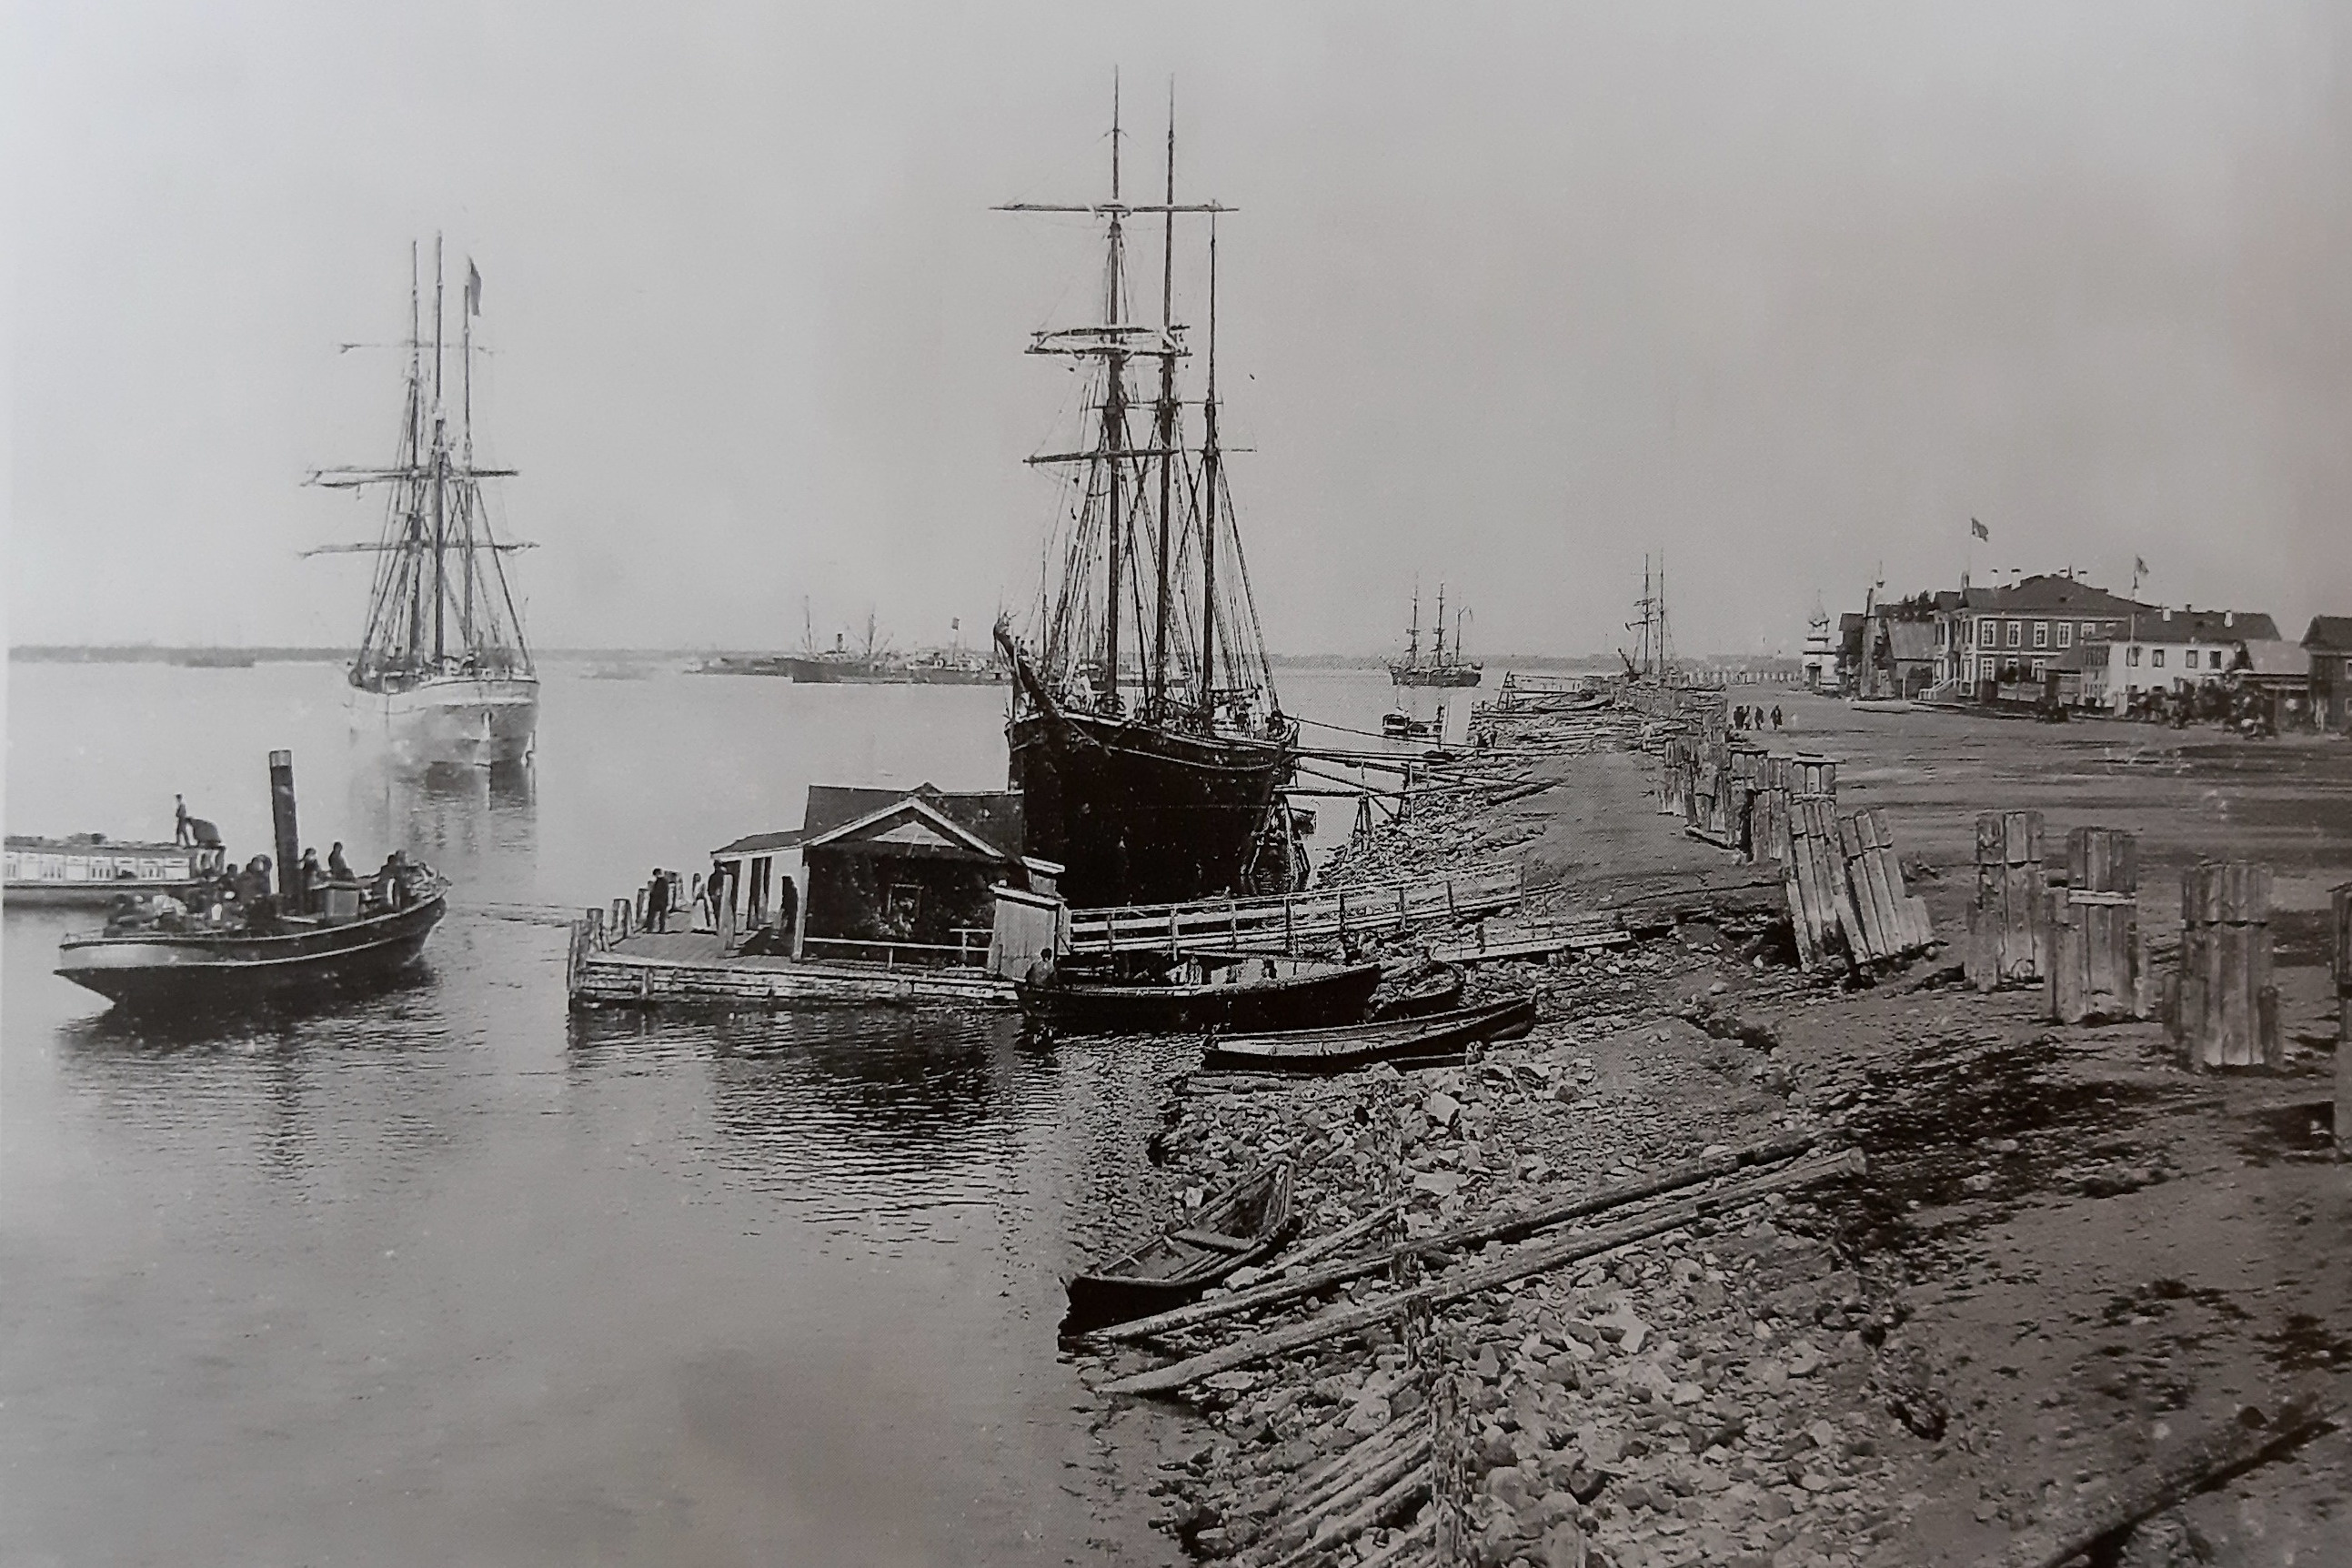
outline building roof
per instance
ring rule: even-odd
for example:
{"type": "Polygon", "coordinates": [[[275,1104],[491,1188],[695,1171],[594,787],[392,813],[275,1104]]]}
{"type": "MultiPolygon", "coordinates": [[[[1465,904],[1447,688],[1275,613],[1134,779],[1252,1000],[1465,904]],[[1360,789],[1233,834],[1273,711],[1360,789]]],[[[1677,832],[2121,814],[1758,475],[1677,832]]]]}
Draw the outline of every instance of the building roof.
{"type": "Polygon", "coordinates": [[[2244,645],[2244,661],[2241,668],[2255,677],[2303,678],[2310,674],[2310,651],[2297,644],[2276,638],[2249,639],[2244,645]]]}
{"type": "Polygon", "coordinates": [[[2305,648],[2335,651],[2352,651],[2352,616],[2318,616],[2312,618],[2303,642],[2305,648]]]}
{"type": "Polygon", "coordinates": [[[2053,574],[2029,575],[2017,584],[1999,588],[1970,587],[1967,595],[1968,608],[1973,613],[2007,614],[2062,614],[2068,616],[2121,617],[2154,608],[2073,577],[2053,574]]]}
{"type": "MultiPolygon", "coordinates": [[[[730,856],[782,850],[829,841],[836,842],[858,829],[879,829],[869,836],[885,842],[896,828],[883,820],[896,814],[929,819],[937,839],[992,858],[1016,860],[1025,836],[1021,795],[1007,792],[948,793],[927,783],[913,790],[817,784],[809,785],[802,827],[751,835],[721,847],[711,854],[730,856]],[[898,810],[917,802],[925,808],[920,814],[898,810]]],[[[910,844],[927,836],[918,829],[908,836],[910,844]]]]}
{"type": "Polygon", "coordinates": [[[2145,610],[2131,617],[2122,640],[2169,643],[2225,643],[2278,639],[2277,628],[2269,615],[2221,610],[2180,609],[2145,610]]]}
{"type": "Polygon", "coordinates": [[[1892,620],[1887,623],[1889,648],[1893,658],[1899,661],[1931,661],[1937,657],[1937,626],[1930,621],[1892,620]]]}

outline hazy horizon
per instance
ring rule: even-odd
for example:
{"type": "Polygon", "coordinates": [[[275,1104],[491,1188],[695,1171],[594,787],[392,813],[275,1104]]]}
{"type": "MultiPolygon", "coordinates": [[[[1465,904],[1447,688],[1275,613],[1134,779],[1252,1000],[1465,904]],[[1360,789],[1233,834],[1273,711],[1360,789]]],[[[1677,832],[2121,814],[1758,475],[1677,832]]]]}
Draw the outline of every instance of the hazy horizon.
{"type": "MultiPolygon", "coordinates": [[[[2120,592],[2145,556],[2144,598],[2269,612],[2292,637],[2314,612],[2352,613],[2344,531],[2351,494],[2352,18],[2325,4],[1675,7],[1197,6],[1165,15],[1070,5],[612,9],[445,1],[394,14],[271,5],[18,8],[5,69],[17,150],[8,365],[8,642],[338,646],[357,639],[365,558],[299,559],[302,548],[374,537],[378,509],[299,482],[310,468],[387,461],[399,416],[399,355],[336,346],[404,331],[410,241],[446,232],[454,290],[471,258],[485,280],[476,418],[485,457],[520,468],[499,502],[530,637],[543,647],[784,647],[877,617],[901,647],[982,638],[993,615],[1030,605],[1054,489],[1020,461],[1052,439],[1069,384],[1024,347],[1092,284],[1091,223],[992,213],[992,204],[1105,195],[1112,72],[1123,72],[1130,175],[1153,189],[1173,78],[1181,197],[1222,199],[1220,338],[1234,490],[1268,641],[1277,648],[1395,649],[1415,585],[1471,607],[1470,651],[1599,655],[1622,643],[1647,552],[1664,551],[1684,647],[1793,653],[1813,605],[1853,609],[1882,568],[1891,594],[2067,566],[2120,592]]],[[[1198,257],[1179,276],[1197,318],[1198,257]]]]}

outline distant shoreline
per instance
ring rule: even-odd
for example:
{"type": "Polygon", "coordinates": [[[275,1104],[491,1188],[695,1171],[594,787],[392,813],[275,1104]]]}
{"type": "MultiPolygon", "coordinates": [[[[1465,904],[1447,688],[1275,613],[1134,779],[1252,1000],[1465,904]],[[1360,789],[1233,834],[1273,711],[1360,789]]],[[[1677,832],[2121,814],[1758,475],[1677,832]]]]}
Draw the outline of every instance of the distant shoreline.
{"type": "MultiPolygon", "coordinates": [[[[263,662],[344,663],[352,657],[352,649],[341,647],[201,645],[18,645],[7,650],[10,661],[28,663],[187,663],[215,660],[225,655],[263,662]]],[[[539,649],[541,660],[658,660],[709,658],[721,653],[744,657],[783,650],[692,648],[559,648],[539,649]]],[[[1614,655],[1483,655],[1478,661],[1498,676],[1502,670],[1589,672],[1612,671],[1621,666],[1614,655]]],[[[1280,668],[1381,669],[1388,657],[1376,654],[1276,654],[1271,662],[1280,668]]],[[[1794,658],[1717,656],[1699,656],[1686,661],[1697,668],[1795,668],[1794,658]]]]}

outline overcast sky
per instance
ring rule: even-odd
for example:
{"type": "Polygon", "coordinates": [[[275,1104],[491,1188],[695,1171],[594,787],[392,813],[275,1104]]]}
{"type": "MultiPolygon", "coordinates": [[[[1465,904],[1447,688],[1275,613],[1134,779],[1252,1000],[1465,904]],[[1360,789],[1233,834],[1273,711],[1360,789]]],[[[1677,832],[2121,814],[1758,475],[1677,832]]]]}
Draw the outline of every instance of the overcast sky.
{"type": "Polygon", "coordinates": [[[1032,5],[20,4],[0,76],[10,106],[9,639],[349,643],[360,629],[365,558],[297,559],[304,546],[373,537],[375,506],[299,483],[310,467],[387,460],[399,417],[399,356],[336,347],[403,331],[410,239],[445,230],[457,279],[470,255],[486,280],[477,423],[488,456],[522,470],[502,496],[529,630],[541,645],[782,646],[874,615],[905,646],[1031,603],[1052,487],[1019,460],[1048,441],[1071,384],[1058,364],[1021,352],[1096,276],[1085,224],[990,213],[991,204],[1102,195],[1113,68],[1124,71],[1132,156],[1154,163],[1171,77],[1178,93],[1181,195],[1222,199],[1221,341],[1237,501],[1269,641],[1279,650],[1376,650],[1399,640],[1414,577],[1473,607],[1473,648],[1586,652],[1619,643],[1647,549],[1665,551],[1679,642],[1687,649],[1795,648],[1812,605],[1853,605],[1882,563],[1892,592],[1958,582],[1972,513],[1992,529],[1974,568],[2065,569],[2120,588],[2145,555],[2147,598],[2273,611],[2292,637],[2312,612],[2352,613],[2352,35],[2341,3],[1675,5],[1032,5]]]}

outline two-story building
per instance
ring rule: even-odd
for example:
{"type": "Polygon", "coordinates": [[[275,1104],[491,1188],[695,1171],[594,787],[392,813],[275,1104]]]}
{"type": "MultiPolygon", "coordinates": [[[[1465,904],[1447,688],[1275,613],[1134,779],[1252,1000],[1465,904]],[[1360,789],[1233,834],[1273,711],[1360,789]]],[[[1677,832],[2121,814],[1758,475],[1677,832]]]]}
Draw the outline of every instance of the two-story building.
{"type": "Polygon", "coordinates": [[[2322,730],[2339,733],[2352,731],[2352,616],[2321,616],[2312,619],[2302,645],[2309,657],[2309,688],[2314,722],[2322,730]]]}
{"type": "Polygon", "coordinates": [[[2035,574],[2004,588],[1963,588],[1960,594],[1937,595],[1938,650],[1943,679],[1980,690],[1986,683],[2012,684],[2041,683],[2079,643],[2118,637],[2132,615],[2149,613],[2150,607],[2065,574],[2035,574]]]}
{"type": "Polygon", "coordinates": [[[2274,641],[2278,634],[2270,616],[2222,610],[2184,608],[2138,612],[2126,617],[2123,629],[2111,638],[2105,683],[2106,705],[2118,712],[2128,711],[2135,699],[2148,695],[2188,690],[2208,682],[2218,682],[2241,663],[2247,643],[2274,641]]]}

